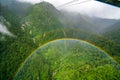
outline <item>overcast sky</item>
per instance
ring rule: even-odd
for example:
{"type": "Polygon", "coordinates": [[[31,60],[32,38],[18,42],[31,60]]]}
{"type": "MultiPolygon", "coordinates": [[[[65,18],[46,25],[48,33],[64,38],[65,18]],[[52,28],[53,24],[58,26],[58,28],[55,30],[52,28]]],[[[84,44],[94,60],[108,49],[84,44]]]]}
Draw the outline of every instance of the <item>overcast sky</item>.
{"type": "MultiPolygon", "coordinates": [[[[43,0],[49,2],[59,9],[65,9],[69,11],[80,12],[80,13],[85,14],[91,17],[97,17],[111,19],[120,19],[120,8],[110,5],[96,1],[92,0],[84,3],[78,4],[79,3],[83,1],[86,1],[84,0],[75,0],[77,1],[73,3],[68,5],[69,6],[57,7],[71,1],[74,1],[72,0],[43,0]]],[[[37,3],[41,1],[42,0],[20,0],[18,1],[23,1],[24,2],[25,1],[33,3],[37,3]]]]}

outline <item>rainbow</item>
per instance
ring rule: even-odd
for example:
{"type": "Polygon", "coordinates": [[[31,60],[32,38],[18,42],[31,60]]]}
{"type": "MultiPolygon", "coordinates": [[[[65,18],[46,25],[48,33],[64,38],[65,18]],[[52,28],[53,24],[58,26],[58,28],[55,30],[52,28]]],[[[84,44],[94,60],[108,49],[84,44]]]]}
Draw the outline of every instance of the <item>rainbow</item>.
{"type": "Polygon", "coordinates": [[[16,77],[18,73],[24,65],[29,58],[33,55],[34,55],[37,50],[42,48],[49,44],[60,40],[64,40],[64,45],[66,49],[66,41],[69,40],[82,41],[80,42],[88,44],[96,48],[107,55],[112,61],[119,65],[119,63],[112,58],[107,52],[103,50],[99,47],[86,41],[78,39],[70,38],[62,38],[60,39],[56,39],[52,41],[50,41],[35,49],[26,59],[22,62],[20,67],[18,69],[16,73],[13,77],[16,77]]]}

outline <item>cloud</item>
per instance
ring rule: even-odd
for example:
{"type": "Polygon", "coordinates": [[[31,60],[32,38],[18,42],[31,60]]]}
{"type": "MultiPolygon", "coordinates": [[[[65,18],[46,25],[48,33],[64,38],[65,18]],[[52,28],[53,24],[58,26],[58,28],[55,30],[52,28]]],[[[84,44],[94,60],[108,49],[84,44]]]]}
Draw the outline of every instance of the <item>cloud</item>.
{"type": "Polygon", "coordinates": [[[14,35],[10,32],[8,30],[5,25],[4,25],[0,23],[0,33],[11,36],[12,36],[14,35]]]}
{"type": "Polygon", "coordinates": [[[17,0],[19,1],[26,2],[37,3],[41,1],[42,0],[17,0]]]}
{"type": "Polygon", "coordinates": [[[87,16],[94,17],[104,18],[111,19],[120,19],[120,14],[119,16],[120,12],[120,8],[107,4],[101,2],[95,1],[89,1],[89,2],[78,4],[66,7],[62,8],[69,11],[78,12],[82,14],[89,15],[87,16]]]}

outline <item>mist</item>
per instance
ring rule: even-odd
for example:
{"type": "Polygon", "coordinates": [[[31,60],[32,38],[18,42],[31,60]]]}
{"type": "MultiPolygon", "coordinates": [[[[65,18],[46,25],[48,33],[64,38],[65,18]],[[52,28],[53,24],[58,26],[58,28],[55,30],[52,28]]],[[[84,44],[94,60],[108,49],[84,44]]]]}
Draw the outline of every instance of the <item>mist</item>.
{"type": "MultiPolygon", "coordinates": [[[[119,16],[120,12],[120,8],[115,6],[113,6],[108,4],[93,0],[87,0],[89,1],[83,0],[75,0],[74,1],[74,2],[71,1],[73,1],[74,0],[62,0],[56,1],[58,0],[43,0],[46,1],[50,3],[55,6],[58,10],[65,10],[74,12],[78,12],[84,15],[86,15],[90,17],[96,17],[106,19],[120,19],[120,14],[119,16]],[[70,3],[66,5],[64,4],[69,3],[70,3]],[[71,4],[70,2],[72,2],[72,3],[71,4]],[[85,3],[80,3],[83,2],[85,3]]],[[[32,4],[38,3],[42,1],[44,1],[42,0],[17,0],[23,2],[27,2],[34,3],[32,4]]]]}
{"type": "MultiPolygon", "coordinates": [[[[83,29],[97,33],[104,31],[104,29],[105,29],[112,26],[113,25],[119,21],[120,17],[120,8],[107,4],[97,1],[93,0],[87,0],[89,1],[83,0],[62,0],[58,1],[54,0],[44,0],[45,1],[49,2],[50,3],[56,7],[62,14],[63,15],[59,17],[61,18],[59,19],[64,26],[67,27],[79,28],[83,29]],[[80,2],[85,1],[87,2],[82,3],[80,2]]],[[[24,17],[24,14],[26,14],[28,10],[28,7],[32,5],[28,3],[30,3],[34,4],[42,2],[43,0],[16,0],[14,1],[20,1],[17,3],[17,7],[13,8],[12,6],[11,9],[14,13],[16,13],[24,17]],[[26,4],[23,4],[24,3],[26,4]]],[[[4,0],[2,1],[6,1],[8,0],[4,0]]]]}
{"type": "Polygon", "coordinates": [[[6,27],[6,26],[1,23],[0,24],[0,33],[3,33],[1,34],[6,35],[13,36],[13,35],[6,27]]]}
{"type": "Polygon", "coordinates": [[[119,21],[120,20],[112,19],[106,19],[94,17],[90,17],[86,15],[84,15],[80,13],[76,12],[72,12],[63,10],[62,12],[61,10],[62,15],[59,17],[60,22],[66,27],[69,28],[74,28],[74,29],[78,28],[85,31],[91,32],[97,34],[95,33],[99,34],[103,33],[105,30],[105,29],[110,27],[119,21]]]}

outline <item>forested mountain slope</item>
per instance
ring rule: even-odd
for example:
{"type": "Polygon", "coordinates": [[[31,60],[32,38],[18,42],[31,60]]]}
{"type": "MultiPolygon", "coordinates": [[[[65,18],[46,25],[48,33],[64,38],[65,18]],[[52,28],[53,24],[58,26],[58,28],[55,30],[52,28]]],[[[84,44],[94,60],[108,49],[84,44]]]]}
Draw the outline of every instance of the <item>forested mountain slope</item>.
{"type": "Polygon", "coordinates": [[[107,38],[111,40],[113,40],[113,42],[117,43],[115,44],[120,44],[120,37],[119,39],[120,35],[120,19],[118,22],[110,27],[105,29],[105,33],[102,34],[107,38]]]}
{"type": "Polygon", "coordinates": [[[4,11],[6,7],[8,10],[9,10],[19,18],[23,18],[27,13],[29,13],[30,10],[32,5],[31,3],[24,2],[20,2],[16,0],[0,0],[0,2],[3,7],[1,9],[3,13],[3,9],[4,11]]]}

